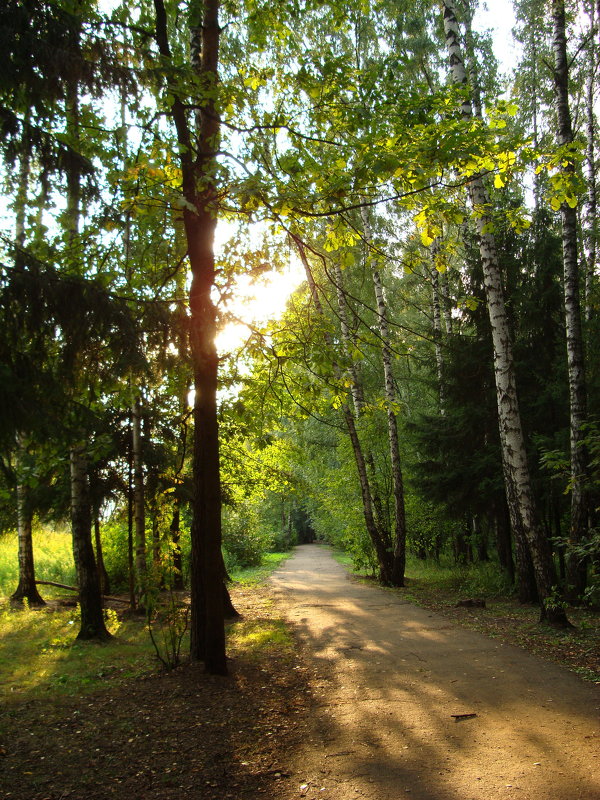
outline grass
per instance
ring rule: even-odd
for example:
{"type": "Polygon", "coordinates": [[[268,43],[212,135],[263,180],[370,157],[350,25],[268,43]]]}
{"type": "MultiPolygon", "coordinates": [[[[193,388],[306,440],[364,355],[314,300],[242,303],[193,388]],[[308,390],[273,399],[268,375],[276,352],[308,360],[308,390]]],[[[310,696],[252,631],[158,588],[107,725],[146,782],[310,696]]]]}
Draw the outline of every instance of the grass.
{"type": "Polygon", "coordinates": [[[263,555],[262,564],[259,566],[236,570],[232,571],[231,576],[234,582],[242,586],[250,586],[264,582],[273,571],[284,561],[291,556],[291,552],[279,552],[275,553],[267,553],[263,555]]]}
{"type": "Polygon", "coordinates": [[[73,608],[68,609],[48,607],[34,610],[4,606],[0,610],[0,695],[4,700],[42,697],[50,693],[57,695],[73,695],[97,688],[110,678],[111,683],[130,679],[151,671],[155,664],[152,646],[142,620],[134,617],[127,619],[120,618],[113,612],[108,612],[108,626],[115,638],[108,644],[78,642],[75,638],[79,626],[77,610],[73,608]]]}
{"type": "MultiPolygon", "coordinates": [[[[108,627],[114,639],[106,644],[79,642],[75,638],[79,628],[78,609],[60,607],[54,602],[40,609],[12,608],[7,601],[17,582],[15,541],[7,535],[0,540],[0,591],[5,601],[0,606],[0,702],[21,702],[43,697],[77,695],[147,675],[161,668],[147,631],[145,618],[111,610],[106,611],[108,627]]],[[[284,624],[279,619],[242,620],[231,627],[229,647],[234,651],[255,655],[271,649],[288,650],[292,644],[284,624]]],[[[36,570],[40,578],[68,583],[75,580],[71,574],[57,571],[67,561],[67,539],[71,561],[70,538],[67,534],[41,533],[35,536],[36,570]]],[[[237,588],[250,590],[267,579],[268,575],[290,554],[274,553],[266,555],[261,566],[235,572],[232,576],[237,588]]],[[[43,597],[48,601],[65,591],[43,586],[43,597]]],[[[188,650],[187,640],[183,642],[182,653],[188,650]]]]}
{"type": "MultiPolygon", "coordinates": [[[[37,580],[49,580],[74,585],[76,581],[72,547],[72,539],[70,533],[35,527],[33,535],[35,567],[37,580]]],[[[18,584],[18,545],[16,532],[8,532],[0,536],[0,600],[8,598],[15,590],[18,584]]],[[[52,587],[39,587],[43,597],[53,597],[57,593],[52,587]]]]}
{"type": "Polygon", "coordinates": [[[232,623],[228,637],[228,643],[233,654],[242,652],[253,658],[261,657],[265,653],[275,650],[279,653],[290,653],[293,648],[294,644],[289,628],[282,619],[249,619],[232,623]]]}

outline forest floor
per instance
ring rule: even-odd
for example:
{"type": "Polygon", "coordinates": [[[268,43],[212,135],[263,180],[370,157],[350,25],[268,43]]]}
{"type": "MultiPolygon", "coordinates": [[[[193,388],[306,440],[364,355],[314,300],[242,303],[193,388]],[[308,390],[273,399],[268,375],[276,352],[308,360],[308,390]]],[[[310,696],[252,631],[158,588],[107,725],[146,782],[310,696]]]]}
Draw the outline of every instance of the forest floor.
{"type": "MultiPolygon", "coordinates": [[[[438,612],[409,605],[403,595],[351,578],[323,546],[304,546],[277,571],[270,586],[233,589],[234,601],[244,617],[231,628],[229,678],[207,677],[199,666],[187,664],[170,673],[158,671],[114,684],[109,663],[103,687],[70,697],[4,695],[0,709],[0,797],[12,800],[159,800],[225,800],[257,797],[392,800],[488,800],[495,797],[543,800],[599,800],[600,788],[597,753],[600,740],[599,687],[506,643],[512,629],[523,646],[527,622],[499,624],[493,610],[451,609],[444,598],[417,598],[440,606],[441,611],[480,627],[482,616],[496,640],[462,628],[438,612]]],[[[581,644],[582,668],[593,668],[593,644],[581,644]]],[[[547,655],[555,656],[563,639],[548,631],[547,655]]]]}

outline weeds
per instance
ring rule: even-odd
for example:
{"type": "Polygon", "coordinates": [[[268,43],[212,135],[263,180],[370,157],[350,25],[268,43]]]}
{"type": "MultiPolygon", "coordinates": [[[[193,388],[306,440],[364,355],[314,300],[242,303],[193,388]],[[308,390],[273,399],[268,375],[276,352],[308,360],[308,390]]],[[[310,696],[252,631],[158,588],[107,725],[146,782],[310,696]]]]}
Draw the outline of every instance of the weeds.
{"type": "Polygon", "coordinates": [[[183,641],[188,629],[190,608],[186,603],[181,602],[173,591],[168,591],[167,596],[163,598],[157,593],[145,595],[146,619],[147,630],[157,657],[167,670],[171,670],[177,667],[181,661],[181,650],[183,641]]]}

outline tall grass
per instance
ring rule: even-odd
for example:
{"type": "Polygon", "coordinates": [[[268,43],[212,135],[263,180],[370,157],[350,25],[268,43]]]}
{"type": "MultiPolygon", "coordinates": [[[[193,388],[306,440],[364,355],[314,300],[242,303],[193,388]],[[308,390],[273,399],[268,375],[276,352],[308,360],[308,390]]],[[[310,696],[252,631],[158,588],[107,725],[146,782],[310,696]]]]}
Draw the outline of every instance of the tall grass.
{"type": "MultiPolygon", "coordinates": [[[[60,582],[70,585],[75,585],[76,581],[72,549],[72,541],[70,533],[35,527],[33,535],[34,559],[37,579],[60,582]]],[[[0,599],[5,599],[13,593],[18,583],[18,542],[16,532],[8,532],[0,536],[0,599]]]]}
{"type": "Polygon", "coordinates": [[[463,565],[456,564],[450,555],[443,555],[438,563],[432,560],[421,560],[409,554],[407,558],[406,574],[408,583],[426,584],[434,590],[467,598],[480,597],[495,598],[506,597],[512,594],[513,590],[507,578],[496,564],[492,562],[481,562],[463,565]]]}

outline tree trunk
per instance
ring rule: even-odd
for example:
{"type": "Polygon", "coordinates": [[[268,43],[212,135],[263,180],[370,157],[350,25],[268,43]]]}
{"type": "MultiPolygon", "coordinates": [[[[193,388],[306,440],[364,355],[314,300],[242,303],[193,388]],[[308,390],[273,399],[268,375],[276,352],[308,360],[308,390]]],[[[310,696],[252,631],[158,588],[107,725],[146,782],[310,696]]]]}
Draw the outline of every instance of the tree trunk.
{"type": "Polygon", "coordinates": [[[510,583],[514,585],[515,579],[515,571],[512,550],[512,546],[509,521],[506,508],[499,509],[494,504],[493,515],[493,525],[495,533],[496,547],[500,566],[502,570],[508,578],[510,583]]]}
{"type": "MultiPolygon", "coordinates": [[[[476,221],[479,237],[487,305],[492,333],[500,437],[505,476],[508,480],[507,495],[512,525],[516,536],[522,531],[528,545],[535,572],[537,588],[541,605],[541,619],[558,626],[569,625],[563,608],[555,602],[556,578],[550,546],[537,519],[517,396],[512,345],[501,280],[501,273],[494,236],[490,231],[491,221],[485,209],[489,207],[489,198],[481,176],[473,175],[468,186],[472,205],[478,212],[476,221]]],[[[466,85],[467,80],[459,44],[459,30],[452,0],[444,0],[443,4],[445,32],[453,78],[456,84],[466,85]]],[[[472,117],[471,103],[466,97],[462,104],[462,116],[467,119],[472,117]]]]}
{"type": "Polygon", "coordinates": [[[130,420],[129,440],[128,469],[127,503],[128,515],[128,574],[130,605],[132,610],[136,610],[137,605],[135,587],[135,564],[134,541],[134,502],[133,479],[133,461],[132,426],[130,420]]]}
{"type": "Polygon", "coordinates": [[[110,583],[108,574],[104,563],[101,536],[101,529],[99,516],[97,512],[94,517],[94,533],[96,556],[98,571],[98,576],[101,594],[105,595],[110,593],[110,583]]]}
{"type": "MultiPolygon", "coordinates": [[[[190,651],[192,660],[203,660],[207,671],[213,674],[227,674],[225,648],[221,539],[221,494],[217,410],[218,359],[215,345],[216,311],[211,295],[215,276],[214,239],[218,210],[217,188],[212,177],[219,140],[220,122],[217,99],[220,30],[218,22],[219,0],[203,0],[194,4],[189,13],[191,35],[201,37],[197,55],[191,53],[192,65],[198,73],[206,92],[192,128],[189,123],[185,105],[178,93],[179,87],[172,81],[169,88],[173,98],[171,111],[179,143],[183,193],[186,204],[182,212],[192,278],[189,298],[191,315],[190,330],[191,355],[194,375],[193,513],[191,532],[191,594],[190,651]]],[[[156,19],[156,41],[162,58],[171,61],[166,10],[163,0],[154,0],[156,19]]]]}
{"type": "MultiPolygon", "coordinates": [[[[565,202],[561,206],[564,283],[564,293],[570,409],[570,452],[571,518],[566,567],[567,571],[567,595],[571,601],[579,600],[586,586],[587,565],[574,551],[587,537],[588,516],[586,484],[587,462],[584,440],[584,425],[587,415],[586,388],[583,339],[581,321],[577,240],[577,211],[565,202]]],[[[560,146],[571,145],[573,138],[568,89],[568,64],[566,42],[564,0],[553,0],[552,7],[554,64],[554,76],[558,125],[557,139],[560,146]]],[[[574,174],[574,165],[570,160],[562,170],[568,180],[574,174]]]]}
{"type": "MultiPolygon", "coordinates": [[[[373,499],[366,460],[357,431],[355,418],[348,403],[343,402],[341,408],[345,425],[349,436],[356,465],[361,494],[363,515],[367,532],[375,550],[379,571],[379,580],[385,585],[390,585],[392,580],[392,566],[389,543],[384,540],[375,518],[373,499]]],[[[304,267],[314,305],[320,315],[324,313],[303,243],[298,237],[292,237],[296,245],[304,267]]],[[[342,340],[348,345],[344,330],[348,333],[345,319],[344,298],[340,297],[341,285],[341,274],[336,270],[336,291],[342,326],[342,340]]],[[[360,409],[360,396],[356,391],[357,383],[352,375],[352,393],[356,414],[360,409]]],[[[333,369],[336,379],[340,381],[342,374],[339,365],[334,362],[333,369]]],[[[334,348],[331,336],[327,335],[326,340],[329,347],[334,348]]]]}
{"type": "Polygon", "coordinates": [[[131,414],[132,422],[132,449],[133,471],[133,507],[135,531],[135,563],[137,582],[137,589],[138,599],[146,589],[147,567],[146,554],[144,476],[142,444],[141,419],[141,404],[139,396],[136,396],[132,404],[131,414]]]}
{"type": "MultiPolygon", "coordinates": [[[[28,506],[28,490],[20,475],[20,465],[25,452],[21,437],[17,435],[17,514],[19,582],[15,591],[11,596],[11,601],[22,603],[25,599],[30,605],[43,606],[45,602],[36,588],[32,535],[32,513],[28,506]]],[[[16,246],[15,263],[17,267],[22,263],[23,257],[22,251],[26,241],[26,217],[30,168],[30,154],[25,142],[23,142],[23,151],[19,160],[18,183],[15,201],[15,242],[16,246]]],[[[25,124],[29,124],[29,114],[25,114],[25,124]]]]}
{"type": "MultiPolygon", "coordinates": [[[[395,410],[397,399],[392,367],[392,356],[386,303],[380,274],[377,268],[372,264],[371,271],[377,307],[379,331],[381,340],[381,353],[384,375],[384,387],[386,403],[386,412],[391,466],[394,507],[394,526],[393,557],[391,573],[391,585],[400,587],[404,586],[406,559],[406,521],[404,495],[404,489],[397,422],[395,410]]],[[[362,214],[367,252],[371,241],[371,229],[367,210],[363,208],[362,214]]]]}
{"type": "Polygon", "coordinates": [[[32,537],[32,513],[28,507],[27,498],[27,489],[20,479],[17,485],[17,511],[19,582],[16,590],[11,596],[11,602],[23,603],[25,600],[31,606],[45,606],[45,602],[39,593],[36,586],[32,537]]]}
{"type": "Polygon", "coordinates": [[[176,499],[174,503],[172,519],[170,527],[170,531],[173,550],[173,568],[172,585],[174,590],[184,590],[182,562],[182,553],[180,543],[181,532],[180,531],[180,501],[176,499]]]}
{"type": "Polygon", "coordinates": [[[441,416],[445,416],[445,404],[446,406],[444,379],[444,363],[442,347],[442,323],[440,289],[440,274],[437,268],[436,263],[437,242],[435,240],[432,246],[432,264],[430,273],[431,277],[432,293],[432,310],[433,334],[435,350],[436,368],[438,388],[438,402],[439,412],[441,416]]]}
{"type": "Polygon", "coordinates": [[[77,638],[87,640],[91,639],[108,640],[111,636],[105,626],[103,613],[102,598],[92,543],[91,507],[89,497],[88,480],[84,447],[79,444],[72,447],[70,453],[71,489],[71,517],[73,541],[73,551],[79,591],[81,618],[81,625],[77,638]]]}
{"type": "MultiPolygon", "coordinates": [[[[338,311],[342,338],[342,345],[348,364],[354,411],[354,431],[360,444],[360,438],[358,434],[361,417],[365,410],[364,392],[359,368],[352,356],[352,350],[354,343],[348,318],[348,310],[346,294],[344,288],[341,267],[334,263],[333,268],[338,311]]],[[[391,554],[392,546],[392,541],[388,523],[384,514],[383,502],[378,488],[377,473],[374,456],[371,449],[361,444],[361,448],[367,472],[367,481],[371,497],[371,504],[374,515],[374,520],[377,530],[377,538],[382,539],[383,549],[391,554]]],[[[392,569],[392,563],[384,567],[380,563],[380,570],[391,577],[392,569]]],[[[338,380],[342,375],[337,375],[338,380]]]]}

